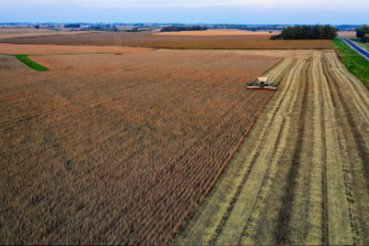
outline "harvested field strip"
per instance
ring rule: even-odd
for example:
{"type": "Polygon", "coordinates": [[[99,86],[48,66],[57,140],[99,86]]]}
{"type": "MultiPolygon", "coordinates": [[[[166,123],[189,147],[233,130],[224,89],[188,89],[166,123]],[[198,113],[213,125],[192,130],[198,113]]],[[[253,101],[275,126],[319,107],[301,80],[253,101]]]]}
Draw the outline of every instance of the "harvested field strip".
{"type": "MultiPolygon", "coordinates": [[[[232,199],[237,198],[237,190],[235,195],[230,196],[231,192],[224,190],[221,195],[227,194],[226,197],[230,197],[230,201],[229,204],[225,203],[212,203],[208,205],[212,206],[216,206],[212,213],[214,219],[216,218],[221,219],[220,221],[212,224],[214,225],[218,225],[217,227],[211,228],[202,227],[203,231],[199,227],[195,232],[198,237],[204,237],[204,243],[212,242],[216,241],[219,236],[220,230],[222,230],[222,227],[228,218],[228,213],[234,209],[234,203],[232,203],[232,199]],[[214,236],[212,236],[212,233],[208,233],[205,229],[210,231],[214,231],[214,236]],[[222,211],[224,211],[224,215],[222,215],[222,211]],[[219,209],[215,208],[221,206],[219,209]]],[[[274,78],[276,78],[285,71],[288,72],[293,65],[293,60],[287,60],[281,64],[278,70],[273,70],[270,75],[274,78]],[[275,73],[278,72],[278,74],[275,73]]],[[[250,167],[243,165],[238,167],[240,170],[241,168],[245,171],[239,170],[231,174],[240,174],[245,172],[245,176],[234,177],[230,180],[227,181],[232,183],[235,179],[236,183],[241,182],[241,185],[237,187],[242,187],[242,183],[247,177],[250,167]]],[[[250,153],[246,156],[249,158],[253,158],[254,154],[250,153]]],[[[219,186],[219,188],[225,189],[229,186],[219,186]]],[[[227,178],[229,175],[225,174],[221,177],[227,178]]],[[[198,218],[201,219],[211,219],[209,218],[198,218]]],[[[233,166],[236,164],[232,163],[231,165],[233,166]]],[[[212,191],[212,195],[215,191],[212,191]]],[[[248,203],[242,203],[246,205],[248,203]]],[[[258,127],[257,125],[254,127],[258,127]]],[[[267,135],[267,133],[264,134],[267,135]]],[[[257,152],[254,153],[257,154],[257,152]]]]}
{"type": "MultiPolygon", "coordinates": [[[[260,159],[264,157],[259,155],[260,148],[257,152],[253,153],[252,158],[251,164],[246,174],[243,178],[242,182],[237,191],[237,192],[232,200],[232,203],[230,203],[230,208],[232,208],[232,210],[239,208],[240,207],[235,207],[236,205],[236,201],[240,198],[241,192],[245,192],[244,191],[247,187],[245,186],[246,182],[248,179],[253,167],[257,162],[260,159]]],[[[233,225],[235,226],[229,229],[232,230],[236,234],[237,230],[241,230],[245,231],[246,230],[241,228],[245,227],[240,224],[238,225],[233,225]]],[[[271,141],[278,141],[278,137],[277,140],[270,135],[272,134],[270,131],[266,130],[263,134],[264,137],[269,136],[271,141]]],[[[289,65],[285,70],[281,70],[279,76],[281,76],[287,73],[283,73],[290,69],[289,65]]],[[[225,243],[229,239],[225,238],[219,238],[220,242],[225,243]]],[[[230,220],[231,211],[228,212],[226,217],[227,221],[230,220]]],[[[244,205],[249,204],[249,205],[256,204],[257,204],[258,200],[255,200],[255,202],[248,203],[244,203],[244,205]]],[[[257,182],[265,182],[266,178],[262,179],[261,179],[257,182]]],[[[274,120],[274,116],[270,119],[274,120]]],[[[278,135],[278,132],[273,133],[278,135]]],[[[271,151],[270,156],[271,158],[272,153],[271,151]]],[[[275,122],[271,122],[272,125],[275,122]]],[[[217,235],[218,239],[220,235],[217,235]]],[[[291,63],[294,61],[290,61],[291,63]]],[[[267,177],[268,175],[264,176],[267,177]]],[[[259,198],[260,196],[256,197],[259,198]]],[[[278,80],[277,78],[276,81],[278,80]]],[[[237,214],[239,213],[234,213],[237,214]]],[[[242,222],[244,221],[239,221],[242,222]]],[[[224,229],[223,227],[222,230],[224,229]]]]}
{"type": "Polygon", "coordinates": [[[369,128],[368,122],[369,108],[369,93],[361,83],[344,68],[334,52],[323,52],[315,51],[308,57],[294,60],[291,67],[285,70],[280,66],[272,70],[271,74],[278,72],[284,75],[274,77],[281,84],[280,89],[275,95],[248,135],[245,142],[223,174],[209,195],[200,206],[197,212],[175,238],[176,244],[253,244],[369,244],[369,238],[367,234],[369,222],[369,188],[368,184],[369,128]]]}
{"type": "MultiPolygon", "coordinates": [[[[303,142],[305,131],[305,119],[306,115],[305,112],[308,96],[307,92],[309,86],[307,82],[308,76],[308,69],[307,65],[310,65],[306,63],[300,72],[300,85],[302,93],[300,98],[302,103],[295,108],[302,108],[299,111],[300,115],[298,117],[297,122],[296,133],[297,139],[300,139],[302,141],[297,141],[295,148],[292,155],[292,162],[287,175],[287,181],[284,192],[282,200],[283,205],[279,211],[278,218],[275,231],[273,236],[276,243],[279,244],[290,244],[289,233],[291,230],[290,225],[291,215],[290,211],[295,200],[295,196],[297,187],[296,185],[298,176],[298,172],[300,168],[302,150],[303,146],[303,142]]],[[[295,81],[298,77],[294,77],[295,81]]]]}
{"type": "Polygon", "coordinates": [[[40,64],[39,64],[32,60],[26,55],[15,55],[16,58],[21,62],[30,68],[36,71],[42,72],[44,71],[48,71],[48,69],[40,64]]]}

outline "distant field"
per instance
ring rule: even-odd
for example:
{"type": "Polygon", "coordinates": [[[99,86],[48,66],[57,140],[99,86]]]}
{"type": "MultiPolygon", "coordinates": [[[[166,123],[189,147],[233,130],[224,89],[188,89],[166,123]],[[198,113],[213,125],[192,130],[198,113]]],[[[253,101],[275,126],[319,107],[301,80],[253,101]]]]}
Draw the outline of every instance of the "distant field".
{"type": "Polygon", "coordinates": [[[338,32],[338,35],[342,37],[349,38],[353,39],[356,38],[356,32],[354,31],[345,32],[341,31],[342,32],[338,32]]]}
{"type": "Polygon", "coordinates": [[[84,46],[62,45],[42,45],[24,44],[26,45],[0,43],[0,54],[23,54],[38,55],[69,54],[115,54],[115,53],[119,54],[135,52],[146,52],[152,50],[150,49],[130,47],[126,47],[120,46],[121,47],[111,46],[84,46]]]}
{"type": "Polygon", "coordinates": [[[91,33],[68,36],[65,35],[38,37],[5,39],[0,41],[4,43],[25,44],[45,44],[68,45],[87,45],[110,46],[122,46],[139,47],[158,48],[181,49],[332,49],[332,43],[328,40],[270,40],[270,36],[266,35],[252,35],[196,36],[178,36],[154,35],[154,32],[140,32],[136,33],[118,32],[101,32],[97,33],[91,33]]]}
{"type": "Polygon", "coordinates": [[[196,31],[191,31],[171,32],[158,32],[154,33],[154,35],[167,36],[266,36],[271,37],[271,36],[276,34],[276,32],[271,33],[267,32],[255,32],[240,30],[222,29],[218,29],[216,30],[196,31]]]}
{"type": "Polygon", "coordinates": [[[77,31],[73,32],[67,31],[56,31],[44,29],[26,28],[0,28],[0,40],[3,39],[11,38],[28,37],[40,36],[61,35],[74,35],[82,33],[92,33],[89,31],[77,31]]]}
{"type": "Polygon", "coordinates": [[[246,90],[245,85],[279,62],[283,52],[229,51],[184,51],[162,50],[148,51],[144,49],[119,55],[109,54],[88,54],[29,56],[32,60],[50,69],[42,73],[31,70],[11,56],[0,56],[0,212],[0,244],[167,244],[178,229],[195,210],[231,158],[274,92],[246,90]]]}
{"type": "Polygon", "coordinates": [[[347,71],[333,51],[312,51],[309,57],[298,57],[286,59],[270,73],[270,79],[282,83],[279,89],[274,95],[248,135],[244,144],[236,154],[215,186],[186,226],[177,236],[174,245],[369,245],[369,237],[369,92],[359,80],[347,71]]]}

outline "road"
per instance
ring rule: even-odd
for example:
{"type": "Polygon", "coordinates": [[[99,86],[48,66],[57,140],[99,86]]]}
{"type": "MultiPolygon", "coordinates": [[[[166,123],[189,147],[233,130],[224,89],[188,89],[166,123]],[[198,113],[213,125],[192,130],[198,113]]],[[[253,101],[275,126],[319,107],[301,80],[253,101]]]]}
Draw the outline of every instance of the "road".
{"type": "Polygon", "coordinates": [[[349,46],[361,55],[368,60],[369,60],[369,52],[366,50],[360,47],[350,40],[351,39],[346,38],[342,38],[342,40],[346,42],[349,46]]]}

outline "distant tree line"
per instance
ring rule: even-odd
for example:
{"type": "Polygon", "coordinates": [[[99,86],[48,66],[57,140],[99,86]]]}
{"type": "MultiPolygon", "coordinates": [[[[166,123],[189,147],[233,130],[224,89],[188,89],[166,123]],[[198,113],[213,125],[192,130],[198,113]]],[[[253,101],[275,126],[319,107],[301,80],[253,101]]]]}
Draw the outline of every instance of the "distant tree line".
{"type": "Polygon", "coordinates": [[[63,26],[66,28],[80,28],[81,26],[82,25],[75,23],[77,24],[67,24],[63,26]]]}
{"type": "Polygon", "coordinates": [[[125,30],[125,32],[139,32],[140,31],[139,28],[135,27],[128,30],[125,30]]]}
{"type": "Polygon", "coordinates": [[[216,29],[235,29],[239,30],[256,31],[266,31],[281,30],[286,26],[284,25],[251,25],[233,24],[216,24],[214,25],[208,25],[208,27],[216,29]]]}
{"type": "Polygon", "coordinates": [[[356,35],[359,41],[364,42],[369,42],[369,25],[364,25],[362,26],[356,30],[356,35]]]}
{"type": "Polygon", "coordinates": [[[161,29],[160,32],[171,32],[188,31],[201,31],[206,30],[209,28],[205,26],[166,26],[161,29]]]}
{"type": "Polygon", "coordinates": [[[118,30],[118,29],[115,25],[111,24],[95,24],[97,25],[92,25],[88,27],[82,29],[82,31],[110,31],[117,32],[118,30]]]}
{"type": "Polygon", "coordinates": [[[326,39],[331,40],[336,38],[337,36],[337,30],[335,27],[328,25],[311,25],[313,26],[305,25],[301,25],[303,26],[299,26],[287,27],[283,29],[280,35],[276,35],[271,37],[272,40],[279,39],[293,40],[300,39],[326,39]]]}

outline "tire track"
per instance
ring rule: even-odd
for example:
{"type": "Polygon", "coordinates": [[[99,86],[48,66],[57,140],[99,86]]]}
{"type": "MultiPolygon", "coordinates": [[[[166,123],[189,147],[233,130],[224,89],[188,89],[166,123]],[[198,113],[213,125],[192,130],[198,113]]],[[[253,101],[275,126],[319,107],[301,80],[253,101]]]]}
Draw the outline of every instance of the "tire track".
{"type": "Polygon", "coordinates": [[[354,138],[358,153],[362,161],[362,166],[367,183],[367,187],[369,191],[369,165],[366,164],[369,163],[369,151],[366,144],[366,141],[359,130],[361,128],[357,124],[354,119],[356,118],[353,112],[350,108],[347,102],[351,100],[346,99],[341,90],[341,88],[337,81],[329,71],[329,66],[328,68],[326,63],[324,66],[324,72],[326,77],[329,82],[329,84],[333,85],[335,93],[336,93],[336,101],[340,102],[341,107],[344,111],[346,118],[352,134],[354,138]]]}
{"type": "Polygon", "coordinates": [[[329,234],[328,221],[329,217],[328,208],[328,200],[327,169],[327,152],[326,137],[325,110],[325,104],[324,100],[321,99],[320,106],[321,111],[320,114],[320,122],[323,139],[322,140],[322,162],[323,166],[322,171],[322,206],[322,230],[321,237],[322,235],[322,240],[321,240],[323,245],[329,245],[329,234]]]}
{"type": "Polygon", "coordinates": [[[303,166],[300,170],[302,182],[301,180],[298,188],[300,191],[297,195],[294,207],[293,219],[291,222],[291,226],[293,230],[291,233],[291,241],[297,244],[304,242],[308,244],[321,244],[321,230],[322,220],[321,216],[322,212],[322,199],[321,195],[322,185],[322,176],[321,174],[323,169],[321,163],[324,159],[322,156],[323,141],[319,138],[322,136],[321,111],[321,104],[323,93],[321,89],[320,76],[319,71],[315,68],[319,67],[319,61],[321,56],[320,52],[314,52],[312,64],[311,76],[312,92],[310,101],[311,109],[307,113],[307,117],[312,119],[308,123],[311,127],[306,128],[306,134],[310,134],[311,137],[306,140],[306,147],[301,161],[303,166]],[[305,174],[309,177],[304,178],[305,174]],[[309,220],[309,224],[305,222],[309,220]],[[304,220],[301,218],[307,218],[304,220]]]}
{"type": "Polygon", "coordinates": [[[283,205],[279,213],[275,230],[274,235],[274,241],[278,244],[290,244],[289,234],[288,236],[289,229],[288,229],[291,216],[291,210],[296,190],[296,184],[298,175],[298,171],[300,166],[300,156],[303,148],[302,144],[302,140],[304,136],[305,124],[305,111],[307,106],[309,86],[308,79],[308,68],[309,64],[306,64],[302,72],[303,76],[302,78],[303,84],[301,92],[303,95],[300,108],[300,112],[297,129],[298,134],[297,137],[297,143],[293,154],[291,166],[287,176],[287,182],[282,200],[283,205]]]}
{"type": "MultiPolygon", "coordinates": [[[[361,82],[357,80],[350,80],[349,83],[342,81],[341,73],[345,75],[346,71],[341,71],[337,74],[330,72],[331,67],[327,64],[335,63],[337,59],[334,54],[330,54],[325,57],[323,66],[324,68],[324,75],[327,79],[329,83],[333,85],[332,94],[332,99],[341,111],[342,116],[338,117],[340,126],[346,126],[340,129],[339,133],[338,142],[342,153],[347,161],[342,163],[343,180],[345,188],[346,199],[352,237],[352,241],[357,244],[364,244],[369,224],[365,218],[366,214],[360,211],[367,211],[368,193],[362,193],[363,189],[368,189],[368,178],[365,168],[368,149],[365,143],[364,131],[357,127],[357,122],[360,118],[357,113],[360,109],[355,101],[362,99],[356,96],[353,92],[345,86],[341,86],[341,84],[347,84],[354,85],[359,90],[358,93],[363,93],[360,89],[361,82]]],[[[340,66],[338,63],[336,66],[340,66]]]]}
{"type": "Polygon", "coordinates": [[[290,71],[290,76],[286,78],[285,83],[288,84],[288,91],[286,88],[286,95],[280,95],[280,101],[273,108],[272,115],[273,113],[273,121],[266,123],[263,127],[269,129],[269,132],[274,132],[281,133],[283,138],[283,142],[278,136],[272,142],[270,134],[265,137],[255,140],[263,147],[261,151],[262,156],[258,160],[258,167],[264,162],[268,163],[265,172],[264,177],[266,177],[265,182],[259,186],[258,186],[261,192],[255,195],[256,198],[249,214],[246,213],[245,218],[247,222],[243,227],[240,238],[241,244],[249,244],[253,243],[254,238],[257,234],[259,227],[258,223],[267,203],[267,199],[270,195],[274,180],[282,159],[284,150],[287,144],[287,140],[291,123],[291,119],[292,107],[289,107],[290,104],[295,104],[298,96],[298,90],[296,90],[297,83],[294,83],[298,78],[304,66],[304,62],[300,60],[295,63],[296,69],[290,71]],[[282,133],[282,128],[285,128],[282,133]]]}
{"type": "MultiPolygon", "coordinates": [[[[270,177],[271,168],[270,167],[272,164],[272,160],[274,160],[276,155],[277,155],[277,151],[280,146],[281,139],[285,130],[286,123],[286,119],[284,119],[281,125],[280,131],[279,131],[276,142],[273,149],[271,160],[269,164],[269,166],[263,178],[263,180],[259,190],[256,196],[257,198],[252,208],[252,211],[256,211],[260,204],[263,198],[262,194],[268,181],[270,177]]],[[[237,243],[238,245],[242,245],[243,243],[243,238],[245,238],[248,236],[247,231],[248,227],[251,222],[253,213],[251,213],[251,214],[247,220],[247,222],[243,228],[240,236],[237,243]]]]}

